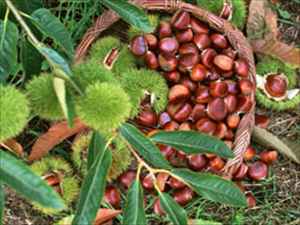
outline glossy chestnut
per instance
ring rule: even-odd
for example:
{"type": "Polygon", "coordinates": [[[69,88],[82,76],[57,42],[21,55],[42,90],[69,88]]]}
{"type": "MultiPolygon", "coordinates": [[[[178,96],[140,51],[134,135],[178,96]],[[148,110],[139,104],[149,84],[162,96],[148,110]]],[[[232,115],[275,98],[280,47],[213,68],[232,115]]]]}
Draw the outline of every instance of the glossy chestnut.
{"type": "Polygon", "coordinates": [[[177,30],[184,30],[188,28],[190,24],[190,14],[188,12],[184,11],[179,11],[175,13],[171,20],[171,25],[177,30]]]}
{"type": "Polygon", "coordinates": [[[262,180],[266,178],[268,174],[268,168],[266,164],[260,161],[257,161],[249,166],[248,172],[248,176],[252,179],[256,181],[258,181],[262,180]]]}
{"type": "Polygon", "coordinates": [[[185,43],[180,46],[178,52],[181,55],[192,54],[196,55],[199,54],[199,51],[196,45],[195,44],[190,42],[191,43],[185,43]]]}
{"type": "Polygon", "coordinates": [[[216,81],[210,82],[209,86],[210,94],[211,96],[216,97],[222,97],[222,98],[226,96],[228,93],[228,88],[227,83],[223,81],[218,80],[216,81]]]}
{"type": "Polygon", "coordinates": [[[158,38],[153,34],[148,33],[144,35],[144,37],[146,40],[148,44],[149,49],[154,50],[156,50],[158,45],[158,38]]]}
{"type": "Polygon", "coordinates": [[[148,174],[143,178],[142,182],[142,186],[146,189],[149,190],[153,190],[154,186],[152,174],[148,174]]]}
{"type": "Polygon", "coordinates": [[[211,98],[209,90],[209,88],[203,85],[199,85],[197,89],[196,90],[194,98],[195,103],[200,104],[204,104],[209,102],[211,98]]]}
{"type": "Polygon", "coordinates": [[[194,194],[193,192],[190,188],[186,187],[180,190],[176,190],[173,194],[174,200],[180,205],[185,205],[193,199],[194,194]]]}
{"type": "Polygon", "coordinates": [[[134,180],[135,180],[136,176],[136,172],[132,170],[127,170],[129,171],[124,172],[118,179],[123,186],[128,189],[131,185],[134,180]]]}
{"type": "Polygon", "coordinates": [[[194,33],[208,33],[209,31],[209,29],[207,25],[201,22],[197,19],[193,17],[191,17],[190,22],[191,27],[194,33]]]}
{"type": "Polygon", "coordinates": [[[167,112],[162,112],[159,116],[159,117],[158,121],[160,126],[162,127],[172,120],[170,116],[167,112]]]}
{"type": "Polygon", "coordinates": [[[202,154],[192,154],[194,155],[189,155],[188,158],[188,164],[191,169],[195,171],[199,171],[203,170],[206,166],[208,162],[207,158],[202,154]]]}
{"type": "Polygon", "coordinates": [[[248,96],[240,95],[239,97],[238,95],[238,100],[237,111],[241,113],[245,113],[249,112],[253,105],[253,102],[250,96],[248,96]]]}
{"type": "Polygon", "coordinates": [[[234,67],[235,73],[242,77],[248,77],[249,73],[249,66],[246,60],[242,59],[239,59],[234,62],[234,67]]]}
{"type": "Polygon", "coordinates": [[[159,66],[158,59],[155,54],[151,51],[147,51],[147,52],[144,57],[144,60],[148,68],[154,70],[158,69],[159,66]]]}
{"type": "Polygon", "coordinates": [[[180,55],[178,62],[178,68],[181,72],[185,73],[191,71],[194,66],[199,62],[199,55],[197,54],[186,54],[184,55],[180,55]]]}
{"type": "Polygon", "coordinates": [[[269,95],[270,95],[273,97],[284,97],[287,91],[287,85],[288,85],[286,77],[283,76],[285,75],[277,74],[273,74],[275,75],[271,75],[267,76],[265,85],[265,89],[269,95]]]}
{"type": "Polygon", "coordinates": [[[218,171],[222,170],[225,165],[225,163],[223,159],[218,156],[215,157],[209,161],[209,165],[214,171],[218,171]]]}
{"type": "Polygon", "coordinates": [[[105,191],[104,198],[105,202],[109,203],[111,205],[115,208],[120,208],[121,196],[119,191],[116,187],[112,186],[108,186],[105,191]]]}
{"type": "Polygon", "coordinates": [[[194,92],[197,88],[197,84],[189,79],[187,76],[184,76],[180,81],[180,83],[186,87],[191,91],[189,92],[194,92]]]}
{"type": "Polygon", "coordinates": [[[240,122],[240,118],[239,114],[235,113],[233,114],[231,114],[227,116],[226,121],[227,126],[232,129],[236,129],[238,126],[240,122]]]}
{"type": "Polygon", "coordinates": [[[226,105],[224,101],[224,99],[220,98],[215,98],[210,101],[209,102],[207,108],[207,115],[212,119],[216,121],[220,121],[224,119],[227,115],[227,109],[226,105]]]}
{"type": "Polygon", "coordinates": [[[141,56],[145,55],[148,50],[148,45],[146,39],[145,40],[144,36],[135,36],[131,41],[130,45],[130,49],[132,53],[136,56],[141,56]]]}
{"type": "Polygon", "coordinates": [[[172,31],[171,24],[169,22],[165,21],[161,21],[158,28],[158,35],[160,39],[167,37],[173,36],[172,35],[172,31]]]}
{"type": "Polygon", "coordinates": [[[196,124],[196,129],[201,132],[206,133],[210,135],[213,135],[214,131],[215,133],[216,127],[218,125],[208,118],[202,118],[198,120],[196,124]]]}
{"type": "Polygon", "coordinates": [[[168,98],[169,102],[174,103],[181,102],[187,100],[190,96],[190,90],[185,86],[181,84],[177,84],[173,86],[169,89],[168,98]]]}
{"type": "Polygon", "coordinates": [[[216,48],[224,49],[228,48],[229,44],[225,36],[221,34],[215,33],[210,36],[211,41],[216,48]]]}
{"type": "Polygon", "coordinates": [[[152,127],[156,126],[158,121],[157,114],[153,111],[150,109],[146,109],[148,110],[142,110],[137,117],[137,121],[140,125],[148,127],[152,127]]]}
{"type": "Polygon", "coordinates": [[[211,41],[208,35],[204,33],[202,33],[194,35],[193,40],[193,41],[198,48],[199,50],[203,51],[203,50],[208,48],[210,46],[211,42],[211,41]]]}
{"type": "Polygon", "coordinates": [[[181,75],[180,74],[178,71],[174,70],[175,71],[166,72],[163,74],[166,80],[167,80],[174,83],[178,83],[180,80],[181,75]]]}
{"type": "Polygon", "coordinates": [[[250,146],[248,146],[243,155],[243,159],[246,161],[250,161],[251,160],[255,157],[256,153],[256,151],[254,147],[250,146]]]}
{"type": "Polygon", "coordinates": [[[224,71],[231,71],[233,68],[233,59],[227,56],[227,55],[220,54],[216,56],[215,55],[213,62],[218,68],[224,71]]]}
{"type": "Polygon", "coordinates": [[[256,114],[255,117],[255,125],[261,128],[266,129],[268,126],[270,122],[270,118],[264,115],[262,115],[256,114]]]}
{"type": "Polygon", "coordinates": [[[219,122],[216,127],[216,129],[213,135],[220,139],[223,139],[225,136],[227,132],[227,128],[228,129],[225,123],[221,122],[219,122]]]}
{"type": "Polygon", "coordinates": [[[206,106],[203,104],[195,104],[190,115],[189,119],[193,122],[195,122],[199,120],[200,118],[205,117],[207,116],[206,111],[206,106]]]}
{"type": "Polygon", "coordinates": [[[239,83],[239,88],[242,94],[245,95],[249,95],[254,92],[254,86],[253,82],[252,82],[248,79],[241,79],[240,81],[239,79],[238,85],[239,83]]]}
{"type": "Polygon", "coordinates": [[[167,37],[162,39],[159,42],[159,49],[161,53],[166,54],[171,54],[173,55],[177,53],[179,46],[179,44],[175,37],[167,37]]]}
{"type": "Polygon", "coordinates": [[[224,100],[228,113],[232,113],[236,111],[237,107],[238,101],[237,97],[234,95],[231,94],[227,95],[224,99],[224,100]]]}
{"type": "Polygon", "coordinates": [[[158,60],[159,64],[162,70],[167,72],[174,71],[176,69],[178,62],[176,57],[172,55],[160,54],[159,53],[158,60]]]}
{"type": "Polygon", "coordinates": [[[202,81],[207,78],[208,72],[206,68],[201,64],[198,64],[193,67],[191,72],[190,75],[191,80],[197,82],[202,81]]]}
{"type": "Polygon", "coordinates": [[[266,164],[270,164],[274,163],[277,159],[278,158],[278,154],[277,151],[273,150],[271,151],[264,151],[259,154],[260,158],[260,160],[266,163],[266,164]]]}
{"type": "Polygon", "coordinates": [[[173,189],[180,189],[185,187],[186,185],[182,182],[173,177],[170,177],[168,181],[167,182],[168,185],[173,189]]]}
{"type": "Polygon", "coordinates": [[[176,34],[176,38],[179,43],[184,43],[192,41],[194,36],[193,33],[191,29],[187,29],[187,30],[179,32],[176,34]]]}
{"type": "Polygon", "coordinates": [[[154,213],[155,213],[161,216],[166,214],[165,213],[165,212],[161,206],[161,204],[159,198],[158,198],[154,201],[153,208],[154,213]]]}
{"type": "Polygon", "coordinates": [[[208,68],[212,68],[213,66],[213,61],[214,57],[218,54],[217,53],[214,49],[210,48],[206,48],[203,52],[202,50],[201,57],[201,61],[204,66],[208,68]]]}
{"type": "Polygon", "coordinates": [[[163,126],[163,130],[166,131],[174,131],[178,129],[179,125],[178,123],[174,121],[171,121],[167,123],[163,126]]]}
{"type": "Polygon", "coordinates": [[[240,167],[238,169],[234,175],[234,179],[241,180],[245,178],[247,174],[248,170],[249,167],[244,163],[241,163],[240,167]]]}

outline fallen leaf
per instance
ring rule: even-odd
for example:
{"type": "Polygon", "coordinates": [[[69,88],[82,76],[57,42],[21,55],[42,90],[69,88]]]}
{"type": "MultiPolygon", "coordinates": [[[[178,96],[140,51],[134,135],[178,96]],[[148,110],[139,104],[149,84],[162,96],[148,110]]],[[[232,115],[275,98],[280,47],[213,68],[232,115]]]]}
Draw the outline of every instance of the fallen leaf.
{"type": "Polygon", "coordinates": [[[120,214],[123,211],[119,210],[110,209],[102,208],[104,209],[99,209],[96,216],[94,223],[94,225],[100,225],[106,222],[108,222],[120,214]]]}
{"type": "Polygon", "coordinates": [[[22,157],[24,153],[23,146],[18,142],[14,139],[7,139],[9,140],[4,141],[6,142],[0,143],[0,147],[1,146],[10,151],[16,154],[21,157],[22,157]]]}
{"type": "Polygon", "coordinates": [[[29,156],[29,160],[32,161],[37,160],[41,158],[45,155],[55,146],[60,143],[67,138],[68,138],[82,131],[88,127],[84,124],[83,124],[78,118],[74,120],[74,125],[72,128],[68,127],[68,123],[65,121],[57,123],[50,127],[48,131],[37,139],[32,148],[32,150],[29,156]]]}
{"type": "Polygon", "coordinates": [[[254,141],[267,148],[271,148],[276,150],[285,155],[292,160],[297,163],[300,164],[300,148],[299,144],[291,142],[287,142],[285,143],[274,135],[266,130],[255,126],[254,131],[253,129],[252,137],[254,141]]]}

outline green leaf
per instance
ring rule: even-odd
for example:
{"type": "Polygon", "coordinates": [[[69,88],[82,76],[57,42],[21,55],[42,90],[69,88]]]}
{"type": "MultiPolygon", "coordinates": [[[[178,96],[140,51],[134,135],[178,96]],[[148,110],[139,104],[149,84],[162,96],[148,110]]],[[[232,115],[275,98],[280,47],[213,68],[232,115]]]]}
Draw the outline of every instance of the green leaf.
{"type": "Polygon", "coordinates": [[[73,125],[73,121],[75,117],[75,111],[71,95],[69,95],[67,89],[66,90],[65,80],[64,80],[60,78],[54,77],[53,80],[54,89],[65,117],[67,119],[69,127],[72,127],[73,125]]]}
{"type": "Polygon", "coordinates": [[[3,219],[5,203],[5,198],[4,187],[1,181],[0,182],[0,225],[4,224],[3,223],[3,219]]]}
{"type": "Polygon", "coordinates": [[[69,57],[71,59],[72,59],[74,52],[73,43],[71,37],[71,36],[64,26],[59,20],[58,18],[51,13],[48,9],[42,8],[33,12],[31,15],[32,20],[34,24],[44,35],[53,39],[64,51],[69,57]]]}
{"type": "Polygon", "coordinates": [[[34,11],[38,9],[43,7],[43,3],[42,0],[14,0],[13,2],[18,10],[19,10],[28,14],[30,14],[34,11]]]}
{"type": "Polygon", "coordinates": [[[122,135],[135,150],[149,163],[158,168],[168,169],[172,169],[171,165],[169,163],[163,156],[160,151],[149,138],[148,138],[135,127],[133,125],[126,123],[124,123],[120,128],[121,135],[122,135]]]}
{"type": "Polygon", "coordinates": [[[88,148],[88,154],[87,167],[88,171],[91,167],[96,158],[99,151],[100,150],[105,148],[105,139],[96,131],[94,131],[88,148]]]}
{"type": "Polygon", "coordinates": [[[167,214],[169,218],[174,225],[187,225],[187,216],[186,212],[170,195],[166,193],[159,192],[159,197],[162,208],[167,214]]]}
{"type": "Polygon", "coordinates": [[[193,131],[182,131],[166,132],[162,131],[155,134],[151,137],[152,141],[171,146],[177,149],[185,152],[189,154],[196,153],[211,153],[216,154],[222,157],[227,158],[234,157],[233,153],[227,146],[224,142],[214,137],[208,135],[193,131]]]}
{"type": "Polygon", "coordinates": [[[112,159],[112,155],[111,151],[106,148],[104,149],[99,149],[99,152],[92,166],[89,170],[83,182],[82,188],[81,188],[79,201],[76,212],[75,217],[72,223],[74,225],[92,224],[95,218],[105,191],[107,174],[111,165],[112,159]]]}
{"type": "Polygon", "coordinates": [[[130,225],[134,224],[143,225],[147,225],[146,217],[145,213],[144,204],[144,199],[143,190],[140,184],[140,180],[135,180],[128,191],[128,193],[126,205],[124,210],[123,221],[123,225],[130,225]]]}
{"type": "Polygon", "coordinates": [[[210,200],[234,206],[247,206],[247,202],[245,196],[236,185],[232,182],[224,179],[216,175],[205,173],[198,173],[191,171],[187,169],[175,169],[171,172],[178,176],[191,185],[194,190],[200,195],[209,200],[210,200]]]}
{"type": "Polygon", "coordinates": [[[4,151],[0,151],[0,180],[8,185],[27,198],[38,203],[42,206],[47,208],[51,208],[61,210],[65,208],[65,206],[62,200],[56,192],[43,181],[40,177],[33,173],[29,167],[25,164],[4,151]]]}
{"type": "Polygon", "coordinates": [[[102,3],[107,7],[113,10],[120,15],[121,18],[130,24],[143,31],[147,33],[151,33],[154,29],[150,24],[150,23],[147,16],[143,10],[132,4],[131,4],[124,0],[102,0],[102,3]]]}
{"type": "Polygon", "coordinates": [[[188,225],[222,225],[222,223],[218,222],[211,221],[200,219],[191,219],[190,221],[189,219],[188,225]]]}
{"type": "Polygon", "coordinates": [[[13,72],[17,65],[17,44],[19,36],[18,30],[16,25],[10,21],[6,21],[6,23],[1,20],[0,23],[0,82],[4,82],[9,75],[13,72]]]}
{"type": "Polygon", "coordinates": [[[31,43],[24,38],[22,39],[21,52],[21,56],[23,68],[27,79],[30,79],[32,75],[36,75],[40,73],[43,59],[39,52],[33,47],[31,43]]]}

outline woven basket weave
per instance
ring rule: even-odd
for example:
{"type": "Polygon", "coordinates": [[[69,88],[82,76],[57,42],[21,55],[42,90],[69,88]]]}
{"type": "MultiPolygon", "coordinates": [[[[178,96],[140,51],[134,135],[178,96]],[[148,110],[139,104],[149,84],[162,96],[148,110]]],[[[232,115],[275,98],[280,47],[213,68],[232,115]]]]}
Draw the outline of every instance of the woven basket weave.
{"type": "MultiPolygon", "coordinates": [[[[240,31],[229,22],[197,6],[183,2],[179,0],[133,0],[131,2],[147,10],[158,10],[170,13],[174,13],[178,10],[183,10],[188,12],[202,21],[206,23],[213,29],[225,35],[228,39],[233,48],[237,51],[239,57],[244,59],[248,62],[250,70],[249,71],[249,78],[255,85],[255,77],[256,73],[255,68],[255,64],[252,50],[250,45],[241,31],[240,31]]],[[[235,135],[234,145],[233,149],[235,156],[234,158],[227,161],[223,171],[224,176],[230,178],[239,167],[243,160],[243,154],[250,143],[251,134],[254,126],[255,100],[255,88],[251,95],[251,99],[254,103],[250,111],[243,116],[235,135]]],[[[99,36],[103,32],[120,19],[120,18],[115,12],[108,10],[103,13],[87,31],[81,41],[76,50],[75,59],[75,63],[79,63],[82,58],[86,55],[91,45],[99,36]]]]}

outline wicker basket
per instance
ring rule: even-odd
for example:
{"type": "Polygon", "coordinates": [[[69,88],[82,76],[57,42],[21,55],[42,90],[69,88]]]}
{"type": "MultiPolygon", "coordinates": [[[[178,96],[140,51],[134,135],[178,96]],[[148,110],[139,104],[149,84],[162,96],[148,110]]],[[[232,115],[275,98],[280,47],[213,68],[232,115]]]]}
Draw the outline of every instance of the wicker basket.
{"type": "MultiPolygon", "coordinates": [[[[250,68],[249,73],[249,78],[255,85],[255,77],[256,73],[255,68],[255,64],[252,50],[250,45],[247,41],[242,32],[239,30],[229,22],[205,10],[194,5],[183,2],[179,0],[133,0],[131,2],[147,10],[158,10],[172,13],[178,10],[183,10],[192,14],[200,20],[208,24],[213,29],[225,35],[228,39],[232,46],[237,52],[239,57],[247,60],[250,68]]],[[[231,178],[232,174],[238,169],[243,159],[243,154],[250,143],[251,134],[254,126],[254,121],[255,105],[254,103],[250,111],[244,115],[235,134],[234,147],[233,152],[234,150],[235,158],[228,160],[224,168],[223,173],[225,177],[231,178]]],[[[90,46],[99,36],[102,32],[120,19],[120,17],[114,12],[110,10],[107,10],[98,18],[90,29],[89,28],[76,50],[75,63],[78,63],[87,53],[90,46]]],[[[251,95],[251,99],[255,104],[255,90],[251,95]]]]}

